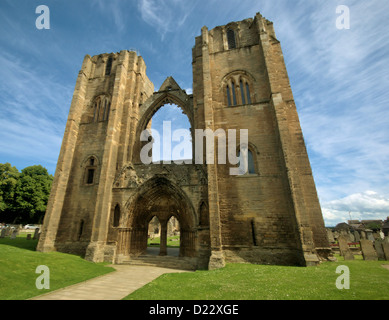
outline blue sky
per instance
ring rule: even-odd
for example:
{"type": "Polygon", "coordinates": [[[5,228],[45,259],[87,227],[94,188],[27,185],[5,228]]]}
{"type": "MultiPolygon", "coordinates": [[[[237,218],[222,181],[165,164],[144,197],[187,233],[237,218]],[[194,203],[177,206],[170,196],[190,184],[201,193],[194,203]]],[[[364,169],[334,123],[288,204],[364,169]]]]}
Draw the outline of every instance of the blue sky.
{"type": "Polygon", "coordinates": [[[286,0],[192,0],[88,0],[0,0],[0,163],[9,162],[20,170],[27,166],[41,164],[54,173],[77,75],[86,54],[93,55],[124,50],[136,50],[145,60],[149,77],[157,90],[168,76],[173,76],[182,89],[192,90],[192,48],[195,40],[204,24],[209,28],[252,17],[258,12],[274,23],[277,36],[281,42],[326,224],[330,226],[349,219],[349,211],[353,219],[385,219],[389,214],[389,3],[385,0],[355,1],[317,0],[292,1],[286,0]],[[35,26],[37,5],[47,5],[50,10],[50,30],[38,30],[35,26]],[[337,5],[347,5],[350,10],[350,30],[336,29],[337,5]]]}

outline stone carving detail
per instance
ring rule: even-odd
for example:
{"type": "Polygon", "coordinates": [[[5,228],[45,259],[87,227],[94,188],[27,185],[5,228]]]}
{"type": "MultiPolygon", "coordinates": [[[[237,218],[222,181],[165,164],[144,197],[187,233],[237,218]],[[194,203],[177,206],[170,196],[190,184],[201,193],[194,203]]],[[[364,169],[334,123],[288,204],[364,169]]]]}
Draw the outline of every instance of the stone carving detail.
{"type": "Polygon", "coordinates": [[[128,189],[137,188],[147,181],[156,176],[164,177],[179,186],[187,186],[196,184],[205,185],[207,184],[207,177],[206,172],[202,165],[178,165],[173,163],[171,164],[157,164],[149,166],[140,164],[136,165],[128,162],[122,169],[114,181],[114,188],[124,188],[128,189]]]}

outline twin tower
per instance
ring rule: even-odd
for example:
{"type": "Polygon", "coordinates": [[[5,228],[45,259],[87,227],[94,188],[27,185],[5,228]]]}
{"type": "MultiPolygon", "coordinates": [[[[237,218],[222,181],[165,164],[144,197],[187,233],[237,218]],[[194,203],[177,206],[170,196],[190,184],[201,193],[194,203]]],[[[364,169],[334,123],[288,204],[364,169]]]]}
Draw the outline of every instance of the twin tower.
{"type": "MultiPolygon", "coordinates": [[[[88,260],[96,262],[107,261],[120,264],[146,254],[149,222],[155,217],[159,219],[161,237],[160,256],[168,254],[166,243],[168,221],[173,217],[179,222],[180,238],[179,258],[190,258],[197,269],[213,269],[223,267],[227,262],[310,266],[328,258],[330,250],[318,197],[281,48],[272,24],[258,13],[254,18],[232,23],[209,30],[203,27],[193,49],[193,94],[188,94],[169,76],[157,92],[146,74],[146,65],[142,57],[131,51],[85,57],[76,85],[38,247],[39,252],[57,251],[82,255],[88,260]],[[165,104],[176,104],[189,119],[193,138],[195,129],[227,130],[248,130],[248,139],[244,149],[237,147],[237,157],[241,152],[246,154],[248,167],[244,175],[230,175],[231,164],[219,164],[218,151],[214,153],[214,161],[188,164],[143,164],[139,155],[147,142],[141,141],[141,133],[148,128],[152,116],[165,104]]],[[[215,135],[213,139],[217,150],[219,138],[215,135]]],[[[241,137],[237,134],[236,139],[239,147],[241,137]]]]}

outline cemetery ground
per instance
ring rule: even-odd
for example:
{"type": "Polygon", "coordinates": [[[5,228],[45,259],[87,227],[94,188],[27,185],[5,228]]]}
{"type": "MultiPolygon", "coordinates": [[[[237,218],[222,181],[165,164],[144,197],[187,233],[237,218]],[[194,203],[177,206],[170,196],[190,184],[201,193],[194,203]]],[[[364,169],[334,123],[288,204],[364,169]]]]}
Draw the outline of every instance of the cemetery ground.
{"type": "MultiPolygon", "coordinates": [[[[389,261],[365,261],[357,255],[354,261],[344,261],[342,257],[336,256],[339,262],[326,262],[317,267],[292,267],[239,264],[228,264],[225,268],[211,271],[200,271],[175,274],[165,274],[131,294],[124,300],[389,300],[389,270],[382,265],[389,265],[389,261]],[[337,267],[342,265],[349,267],[350,273],[350,289],[338,290],[335,284],[337,278],[341,275],[336,273],[337,267]]],[[[0,239],[0,300],[23,300],[94,278],[115,271],[105,264],[97,264],[88,262],[77,256],[60,253],[41,253],[35,251],[37,240],[26,240],[25,234],[12,240],[8,238],[0,239]],[[39,275],[34,272],[39,265],[47,265],[50,269],[50,290],[38,290],[34,284],[39,275]]]]}

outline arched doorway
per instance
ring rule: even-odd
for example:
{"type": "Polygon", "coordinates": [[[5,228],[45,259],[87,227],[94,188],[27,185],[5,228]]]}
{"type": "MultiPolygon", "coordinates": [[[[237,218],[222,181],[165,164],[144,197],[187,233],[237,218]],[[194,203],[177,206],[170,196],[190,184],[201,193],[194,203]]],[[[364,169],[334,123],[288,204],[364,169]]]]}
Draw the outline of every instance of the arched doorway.
{"type": "Polygon", "coordinates": [[[149,224],[155,216],[160,224],[160,240],[159,255],[162,256],[168,255],[167,241],[168,233],[168,226],[174,216],[176,223],[176,228],[179,226],[180,245],[178,255],[181,257],[196,257],[196,243],[195,245],[197,219],[191,202],[183,190],[173,184],[170,180],[165,177],[160,176],[152,179],[143,185],[127,206],[129,214],[126,230],[127,235],[122,237],[119,242],[119,247],[124,248],[125,254],[135,257],[146,253],[147,249],[149,230],[149,224]]]}

